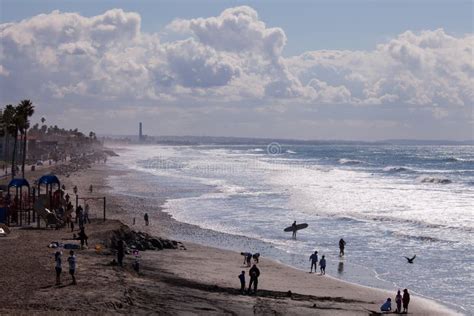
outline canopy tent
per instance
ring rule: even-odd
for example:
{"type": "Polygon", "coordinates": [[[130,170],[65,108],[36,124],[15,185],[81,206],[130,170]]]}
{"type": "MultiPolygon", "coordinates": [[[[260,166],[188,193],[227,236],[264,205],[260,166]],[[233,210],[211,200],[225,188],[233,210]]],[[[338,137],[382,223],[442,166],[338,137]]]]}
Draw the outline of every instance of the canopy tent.
{"type": "Polygon", "coordinates": [[[38,185],[44,184],[49,185],[57,184],[59,187],[60,183],[60,182],[58,178],[54,174],[50,174],[48,175],[44,175],[37,181],[38,183],[38,185]]]}
{"type": "Polygon", "coordinates": [[[14,179],[13,179],[9,182],[8,187],[9,188],[11,187],[20,188],[24,186],[25,186],[29,188],[30,186],[27,180],[23,178],[16,178],[14,179]]]}

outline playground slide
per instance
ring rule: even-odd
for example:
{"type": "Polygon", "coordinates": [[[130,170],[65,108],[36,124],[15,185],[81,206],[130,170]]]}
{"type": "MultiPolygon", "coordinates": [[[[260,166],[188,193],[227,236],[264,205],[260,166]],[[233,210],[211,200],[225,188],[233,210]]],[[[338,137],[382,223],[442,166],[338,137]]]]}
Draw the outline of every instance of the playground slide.
{"type": "Polygon", "coordinates": [[[45,205],[50,203],[45,203],[49,200],[47,196],[41,196],[35,201],[34,206],[34,208],[37,214],[43,219],[46,224],[47,228],[49,226],[57,226],[55,225],[61,224],[61,220],[60,220],[56,217],[55,213],[50,211],[45,205]]]}

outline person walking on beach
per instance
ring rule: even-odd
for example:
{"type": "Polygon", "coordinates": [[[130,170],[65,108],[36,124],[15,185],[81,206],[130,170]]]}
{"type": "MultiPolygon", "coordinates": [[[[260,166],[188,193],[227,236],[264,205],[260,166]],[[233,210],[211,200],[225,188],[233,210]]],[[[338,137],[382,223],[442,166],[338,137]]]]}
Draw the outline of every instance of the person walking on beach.
{"type": "Polygon", "coordinates": [[[145,213],[144,217],[145,225],[148,226],[149,224],[149,218],[148,213],[145,213]]]}
{"type": "Polygon", "coordinates": [[[399,289],[395,298],[395,302],[397,307],[396,308],[396,313],[401,313],[402,299],[401,291],[399,289]]]}
{"type": "Polygon", "coordinates": [[[407,289],[404,289],[403,292],[402,302],[403,304],[403,313],[407,314],[408,312],[408,307],[410,300],[410,294],[409,294],[407,289]]]}
{"type": "Polygon", "coordinates": [[[81,226],[81,224],[83,221],[83,209],[81,205],[79,205],[76,209],[76,215],[75,222],[78,223],[79,221],[79,226],[81,226]]]}
{"type": "Polygon", "coordinates": [[[344,256],[344,250],[346,243],[344,240],[344,239],[341,238],[339,242],[340,256],[340,257],[344,256]]]}
{"type": "Polygon", "coordinates": [[[241,286],[240,291],[241,294],[244,294],[245,292],[245,271],[241,271],[241,273],[238,277],[240,281],[241,286]]]}
{"type": "Polygon", "coordinates": [[[88,203],[85,204],[84,215],[84,223],[86,223],[86,222],[90,224],[91,222],[89,218],[89,212],[90,208],[88,203]]]}
{"type": "Polygon", "coordinates": [[[69,272],[72,278],[72,284],[74,285],[78,284],[76,282],[75,274],[76,266],[76,258],[73,250],[70,251],[70,255],[68,258],[69,268],[69,272]]]}
{"type": "Polygon", "coordinates": [[[93,191],[93,185],[91,184],[89,188],[90,193],[94,192],[93,191]]]}
{"type": "Polygon", "coordinates": [[[292,237],[294,239],[296,239],[296,230],[297,232],[296,225],[297,227],[296,222],[295,220],[292,225],[292,232],[293,230],[292,237]]]}
{"type": "Polygon", "coordinates": [[[249,271],[250,279],[249,283],[248,292],[250,295],[252,284],[254,287],[254,294],[258,293],[257,292],[258,283],[258,279],[260,275],[260,271],[255,264],[254,264],[250,270],[249,271]]]}
{"type": "Polygon", "coordinates": [[[55,263],[56,281],[56,285],[60,285],[61,283],[61,279],[60,281],[62,270],[62,264],[61,253],[62,252],[58,251],[55,254],[55,263]]]}
{"type": "Polygon", "coordinates": [[[88,245],[88,237],[85,232],[85,228],[83,227],[82,226],[78,235],[81,245],[81,249],[85,248],[84,247],[84,242],[87,247],[88,245]]]}
{"type": "Polygon", "coordinates": [[[318,251],[316,251],[310,256],[309,260],[311,261],[311,266],[310,273],[312,273],[314,266],[314,270],[315,274],[317,272],[318,258],[318,251]]]}
{"type": "Polygon", "coordinates": [[[118,263],[122,268],[123,264],[123,260],[125,252],[124,242],[123,240],[119,240],[117,244],[117,259],[118,263]]]}
{"type": "Polygon", "coordinates": [[[321,275],[325,274],[326,260],[324,255],[323,255],[319,263],[320,267],[320,269],[321,275]]]}

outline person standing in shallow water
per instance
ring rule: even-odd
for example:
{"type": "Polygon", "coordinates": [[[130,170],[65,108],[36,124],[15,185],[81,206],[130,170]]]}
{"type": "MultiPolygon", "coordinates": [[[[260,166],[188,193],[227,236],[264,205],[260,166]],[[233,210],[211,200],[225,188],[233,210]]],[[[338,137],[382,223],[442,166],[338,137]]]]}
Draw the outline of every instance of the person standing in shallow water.
{"type": "Polygon", "coordinates": [[[144,217],[145,225],[148,226],[149,224],[149,217],[147,213],[145,213],[144,217]]]}
{"type": "Polygon", "coordinates": [[[310,273],[312,273],[314,267],[315,274],[317,272],[318,258],[318,251],[316,251],[310,256],[309,260],[311,261],[311,266],[310,273]]]}
{"type": "Polygon", "coordinates": [[[340,254],[339,254],[341,257],[344,256],[344,250],[346,243],[344,240],[344,239],[341,238],[339,242],[339,244],[340,254]]]}
{"type": "Polygon", "coordinates": [[[410,294],[409,294],[407,289],[404,289],[403,292],[402,303],[403,301],[403,313],[408,313],[408,307],[410,300],[410,294]]]}
{"type": "Polygon", "coordinates": [[[297,232],[296,225],[297,227],[296,222],[295,220],[292,225],[292,232],[293,230],[292,238],[295,239],[296,239],[296,230],[297,232]]]}

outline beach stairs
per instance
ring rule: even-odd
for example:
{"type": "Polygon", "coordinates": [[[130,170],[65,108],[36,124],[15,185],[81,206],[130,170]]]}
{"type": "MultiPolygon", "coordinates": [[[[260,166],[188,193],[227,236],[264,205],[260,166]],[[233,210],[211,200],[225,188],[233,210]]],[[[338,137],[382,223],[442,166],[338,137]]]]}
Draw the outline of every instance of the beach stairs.
{"type": "MultiPolygon", "coordinates": [[[[55,227],[61,226],[64,224],[62,220],[57,217],[55,213],[51,211],[47,208],[49,205],[49,197],[47,196],[41,196],[35,201],[34,205],[34,209],[39,218],[41,218],[45,223],[46,227],[55,227]]],[[[40,224],[40,221],[38,221],[38,228],[40,224]]]]}

